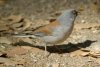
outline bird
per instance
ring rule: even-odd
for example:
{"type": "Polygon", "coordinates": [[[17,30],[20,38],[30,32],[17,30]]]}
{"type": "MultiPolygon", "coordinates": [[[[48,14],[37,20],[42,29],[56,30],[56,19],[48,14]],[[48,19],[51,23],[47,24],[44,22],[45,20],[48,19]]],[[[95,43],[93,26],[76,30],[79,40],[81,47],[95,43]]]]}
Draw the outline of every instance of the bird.
{"type": "MultiPolygon", "coordinates": [[[[74,9],[68,9],[64,11],[63,11],[59,17],[58,15],[58,18],[50,23],[44,26],[38,28],[33,31],[32,30],[32,35],[34,35],[33,38],[35,36],[40,38],[40,39],[46,43],[45,46],[45,55],[46,53],[48,44],[50,44],[55,45],[63,42],[69,37],[72,32],[74,26],[74,22],[77,16],[78,12],[74,9]]],[[[23,37],[32,37],[30,34],[29,36],[27,35],[23,37]]]]}

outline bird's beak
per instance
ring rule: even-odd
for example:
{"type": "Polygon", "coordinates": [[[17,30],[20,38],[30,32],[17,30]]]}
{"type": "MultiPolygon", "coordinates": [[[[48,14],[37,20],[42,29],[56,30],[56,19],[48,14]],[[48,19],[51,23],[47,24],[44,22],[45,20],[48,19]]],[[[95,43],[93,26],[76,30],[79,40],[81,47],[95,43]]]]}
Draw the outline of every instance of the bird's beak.
{"type": "Polygon", "coordinates": [[[78,16],[79,14],[80,16],[81,12],[80,10],[76,10],[78,16]]]}

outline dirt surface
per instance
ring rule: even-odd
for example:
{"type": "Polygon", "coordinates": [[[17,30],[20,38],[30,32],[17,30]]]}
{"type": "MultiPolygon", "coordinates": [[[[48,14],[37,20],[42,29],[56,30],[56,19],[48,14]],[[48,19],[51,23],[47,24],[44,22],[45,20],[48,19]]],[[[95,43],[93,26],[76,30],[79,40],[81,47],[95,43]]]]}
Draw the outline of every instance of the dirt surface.
{"type": "Polygon", "coordinates": [[[33,0],[27,1],[29,0],[0,0],[0,43],[0,67],[100,67],[100,31],[99,8],[98,6],[99,0],[97,0],[96,4],[95,5],[95,1],[87,0],[88,1],[83,0],[81,3],[80,0],[64,0],[61,4],[59,4],[62,0],[55,1],[53,2],[50,0],[41,0],[42,2],[33,0]],[[32,31],[38,27],[45,25],[50,23],[50,19],[54,19],[59,16],[59,14],[64,10],[70,8],[75,8],[79,10],[80,12],[80,13],[76,19],[75,21],[75,25],[72,33],[66,41],[61,44],[54,46],[47,46],[47,55],[45,55],[44,46],[45,43],[41,42],[43,41],[37,38],[31,39],[33,38],[16,37],[12,37],[11,33],[12,34],[32,33],[32,31]],[[93,6],[91,8],[87,9],[87,8],[91,6],[93,6]],[[54,6],[55,2],[56,4],[55,8],[54,6]],[[51,3],[51,6],[47,6],[48,4],[50,5],[51,3]],[[78,4],[73,4],[73,3],[77,3],[78,4]],[[67,1],[67,4],[65,4],[66,2],[67,1]],[[81,6],[78,5],[82,4],[81,5],[81,6]],[[52,8],[50,7],[54,7],[54,8],[52,8]],[[31,3],[33,2],[34,4],[31,3]],[[67,7],[62,7],[65,6],[67,7]]]}

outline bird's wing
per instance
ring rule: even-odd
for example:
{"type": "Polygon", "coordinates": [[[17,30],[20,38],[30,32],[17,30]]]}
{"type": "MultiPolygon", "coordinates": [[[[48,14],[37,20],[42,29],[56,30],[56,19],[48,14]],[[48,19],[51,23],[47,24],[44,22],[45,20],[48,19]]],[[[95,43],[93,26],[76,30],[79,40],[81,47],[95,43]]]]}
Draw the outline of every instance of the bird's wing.
{"type": "Polygon", "coordinates": [[[39,28],[34,31],[33,30],[33,35],[41,37],[50,35],[51,33],[51,32],[50,28],[46,27],[41,27],[39,28]]]}
{"type": "Polygon", "coordinates": [[[33,31],[33,35],[42,37],[45,36],[52,36],[52,33],[55,31],[57,30],[55,30],[58,25],[59,27],[59,22],[55,21],[45,26],[39,28],[33,31]]]}

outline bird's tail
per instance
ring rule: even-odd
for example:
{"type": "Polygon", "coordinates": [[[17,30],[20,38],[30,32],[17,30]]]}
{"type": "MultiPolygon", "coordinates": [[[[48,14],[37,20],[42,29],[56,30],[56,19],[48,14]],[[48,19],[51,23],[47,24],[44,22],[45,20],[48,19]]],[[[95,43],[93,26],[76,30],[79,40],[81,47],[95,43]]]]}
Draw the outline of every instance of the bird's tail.
{"type": "Polygon", "coordinates": [[[13,34],[12,37],[29,37],[36,38],[36,36],[29,34],[31,35],[21,34],[13,34]]]}

